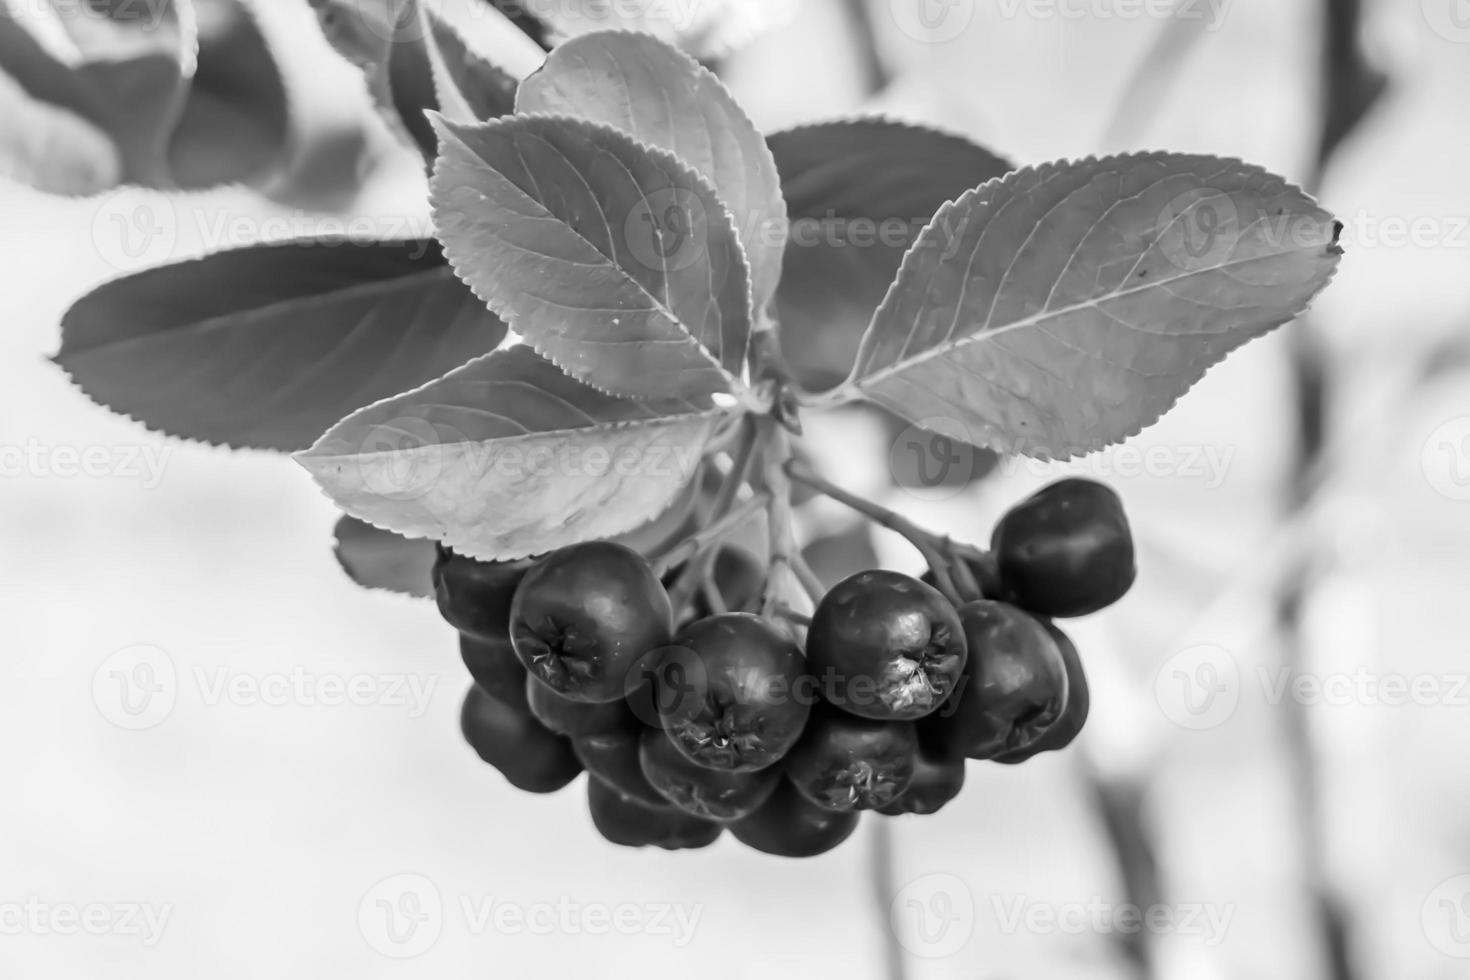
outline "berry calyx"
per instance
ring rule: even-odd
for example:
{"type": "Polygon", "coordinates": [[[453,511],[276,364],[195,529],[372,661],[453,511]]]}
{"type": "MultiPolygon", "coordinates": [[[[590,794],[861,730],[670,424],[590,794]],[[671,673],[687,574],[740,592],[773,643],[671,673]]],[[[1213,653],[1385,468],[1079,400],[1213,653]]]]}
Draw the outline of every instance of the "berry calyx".
{"type": "Polygon", "coordinates": [[[799,739],[811,710],[811,693],[803,682],[805,664],[799,648],[788,635],[755,614],[729,613],[700,620],[682,629],[656,666],[659,714],[665,731],[683,755],[706,768],[736,772],[753,772],[778,762],[799,739]]]}
{"type": "Polygon", "coordinates": [[[696,764],[685,757],[661,730],[647,728],[640,739],[640,767],[646,779],[668,801],[686,812],[707,819],[723,821],[738,819],[752,812],[770,796],[780,778],[776,767],[754,772],[733,772],[713,770],[696,764]]]}
{"type": "Polygon", "coordinates": [[[722,832],[721,825],[695,817],[672,806],[651,807],[623,794],[604,782],[594,779],[588,781],[588,809],[595,827],[606,840],[617,845],[631,847],[657,846],[667,850],[689,849],[709,846],[722,832]]]}
{"type": "Polygon", "coordinates": [[[1134,546],[1129,525],[1117,492],[1099,482],[1074,477],[1051,484],[1015,506],[997,523],[991,539],[1005,597],[1029,611],[1048,616],[1069,617],[1087,615],[1114,603],[1128,591],[1136,576],[1134,546]]]}
{"type": "Polygon", "coordinates": [[[647,562],[633,550],[613,542],[597,541],[565,547],[548,555],[527,572],[512,601],[510,631],[516,653],[532,676],[565,698],[589,702],[613,701],[624,695],[625,674],[645,652],[668,643],[673,624],[668,595],[647,562]]]}
{"type": "Polygon", "coordinates": [[[902,573],[879,569],[860,572],[841,581],[824,596],[814,612],[807,640],[808,669],[820,680],[824,698],[849,713],[876,720],[913,720],[935,711],[949,696],[959,679],[968,654],[957,611],[938,590],[902,573]]]}
{"type": "Polygon", "coordinates": [[[583,769],[567,740],[545,729],[525,710],[500,702],[476,685],[469,688],[461,709],[461,730],[465,739],[483,761],[498,769],[512,785],[526,792],[549,793],[561,789],[577,777],[583,769]]]}
{"type": "Polygon", "coordinates": [[[787,759],[786,772],[791,783],[812,802],[824,808],[841,811],[876,809],[890,805],[908,789],[915,772],[919,739],[912,721],[878,721],[850,715],[824,704],[814,711],[804,734],[787,759]]]}
{"type": "Polygon", "coordinates": [[[985,759],[1031,747],[1061,716],[1068,696],[1067,671],[1059,648],[1040,621],[1012,605],[992,600],[978,600],[961,605],[959,612],[971,653],[964,678],[949,702],[940,711],[924,721],[926,739],[950,746],[970,758],[985,759]]]}
{"type": "Polygon", "coordinates": [[[768,800],[751,814],[729,825],[732,836],[747,846],[767,854],[788,858],[808,858],[830,851],[849,838],[859,823],[859,814],[855,812],[838,812],[818,806],[806,798],[788,780],[781,780],[768,800]]]}

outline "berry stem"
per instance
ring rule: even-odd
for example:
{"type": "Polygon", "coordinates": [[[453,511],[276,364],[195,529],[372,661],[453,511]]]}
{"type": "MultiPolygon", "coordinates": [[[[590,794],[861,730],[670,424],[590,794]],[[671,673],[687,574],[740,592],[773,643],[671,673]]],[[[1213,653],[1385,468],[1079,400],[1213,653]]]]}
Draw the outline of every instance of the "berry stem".
{"type": "MultiPolygon", "coordinates": [[[[758,428],[754,415],[746,414],[740,419],[731,468],[725,476],[710,511],[711,520],[717,522],[729,513],[745,481],[758,444],[758,428]]],[[[669,590],[671,601],[680,609],[698,590],[715,591],[711,582],[713,563],[718,550],[712,548],[700,548],[681,571],[669,590]]]]}
{"type": "Polygon", "coordinates": [[[799,551],[792,554],[792,569],[808,596],[814,604],[819,604],[826,590],[822,580],[812,568],[803,555],[799,551]]]}
{"type": "Polygon", "coordinates": [[[769,504],[771,494],[767,491],[761,491],[739,505],[735,506],[720,518],[698,532],[684,539],[668,550],[652,563],[653,570],[661,577],[670,569],[686,562],[729,535],[732,531],[769,504]]]}
{"type": "Polygon", "coordinates": [[[812,622],[812,618],[784,604],[778,603],[773,611],[775,615],[781,618],[804,628],[809,628],[812,622]]]}
{"type": "Polygon", "coordinates": [[[765,466],[764,481],[768,490],[769,564],[762,605],[762,615],[769,618],[782,600],[783,581],[782,568],[793,573],[795,568],[793,556],[796,552],[792,522],[791,486],[787,471],[791,456],[790,435],[781,420],[773,415],[760,418],[760,434],[765,466]]]}
{"type": "Polygon", "coordinates": [[[902,536],[919,551],[934,574],[939,588],[950,601],[960,605],[965,599],[950,574],[951,561],[945,553],[956,546],[950,540],[928,531],[889,509],[839,487],[822,477],[801,460],[793,459],[785,465],[785,472],[793,480],[803,484],[857,511],[876,523],[902,536]]]}

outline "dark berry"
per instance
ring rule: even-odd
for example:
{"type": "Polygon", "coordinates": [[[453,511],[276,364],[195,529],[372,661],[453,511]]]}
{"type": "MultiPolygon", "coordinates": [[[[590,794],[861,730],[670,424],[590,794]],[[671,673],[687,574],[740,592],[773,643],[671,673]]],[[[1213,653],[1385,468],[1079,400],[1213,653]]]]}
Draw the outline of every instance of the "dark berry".
{"type": "Polygon", "coordinates": [[[496,700],[477,685],[470,687],[463,703],[461,714],[461,730],[465,739],[483,761],[498,769],[512,785],[524,791],[535,793],[550,793],[562,788],[572,781],[582,770],[569,741],[545,729],[527,711],[496,700]]]}
{"type": "Polygon", "coordinates": [[[526,704],[527,672],[517,657],[507,635],[496,639],[485,639],[461,632],[459,642],[462,659],[477,684],[493,697],[505,703],[524,708],[526,704]]]}
{"type": "Polygon", "coordinates": [[[645,729],[640,742],[640,766],[649,783],[670,802],[687,812],[707,819],[725,821],[736,819],[751,813],[770,796],[780,778],[776,767],[756,772],[733,772],[712,770],[690,761],[676,748],[663,731],[656,729],[645,729]]]}
{"type": "Polygon", "coordinates": [[[860,572],[835,585],[817,605],[807,639],[808,669],[818,678],[824,698],[850,713],[877,720],[912,720],[936,711],[954,689],[966,661],[966,643],[956,610],[939,591],[909,576],[879,569],[860,572]]]}
{"type": "Polygon", "coordinates": [[[917,755],[913,778],[907,790],[896,800],[886,806],[878,808],[878,812],[890,816],[910,813],[924,815],[933,814],[959,795],[965,782],[965,758],[958,753],[944,749],[930,751],[922,745],[917,755]]]}
{"type": "Polygon", "coordinates": [[[440,544],[432,574],[436,602],[443,618],[461,632],[483,640],[505,640],[508,636],[510,612],[513,595],[525,574],[535,563],[535,559],[527,558],[501,562],[485,562],[459,555],[440,544]]]}
{"type": "Polygon", "coordinates": [[[926,739],[948,745],[970,758],[985,759],[1030,747],[1059,719],[1067,701],[1068,688],[1066,666],[1056,643],[1040,621],[1014,606],[991,600],[979,600],[962,605],[959,611],[971,652],[964,678],[949,702],[924,723],[926,739]]]}
{"type": "Polygon", "coordinates": [[[617,845],[631,847],[657,846],[669,850],[697,848],[707,846],[718,837],[722,829],[719,824],[698,818],[670,805],[651,807],[621,793],[611,786],[597,779],[588,780],[588,807],[595,827],[606,840],[617,845]]]}
{"type": "Polygon", "coordinates": [[[787,858],[802,858],[815,856],[836,848],[851,835],[859,823],[859,814],[855,812],[838,812],[820,807],[805,798],[789,781],[781,780],[768,800],[752,814],[729,825],[732,835],[747,846],[764,853],[787,858]]]}
{"type": "Polygon", "coordinates": [[[659,807],[667,805],[667,800],[648,781],[642,772],[639,756],[639,744],[643,727],[632,727],[581,736],[571,742],[577,757],[592,777],[606,783],[623,795],[649,806],[659,807]]]}
{"type": "Polygon", "coordinates": [[[1080,616],[1100,610],[1121,598],[1133,584],[1136,574],[1134,548],[1130,528],[1119,497],[1111,488],[1091,480],[1070,478],[1049,485],[1012,508],[993,529],[992,544],[1005,597],[1028,611],[1050,616],[1080,616]]]}
{"type": "Polygon", "coordinates": [[[877,721],[851,715],[824,704],[814,711],[804,734],[786,760],[786,774],[794,786],[811,801],[828,809],[842,811],[874,809],[889,806],[906,791],[914,776],[918,746],[917,733],[912,721],[877,721]]]}
{"type": "Polygon", "coordinates": [[[746,773],[768,767],[782,758],[800,736],[810,712],[812,696],[804,669],[804,660],[795,642],[772,624],[751,613],[729,613],[693,622],[679,633],[656,667],[659,713],[665,730],[684,756],[707,768],[746,773]]]}
{"type": "Polygon", "coordinates": [[[1058,647],[1066,668],[1068,687],[1066,704],[1061,715],[1030,747],[997,755],[993,761],[1008,764],[1024,762],[1040,752],[1059,750],[1069,746],[1085,725],[1090,709],[1090,693],[1085,674],[1076,646],[1066,634],[1049,621],[1044,624],[1058,647]]]}
{"type": "Polygon", "coordinates": [[[525,681],[524,693],[530,713],[548,729],[557,734],[574,739],[584,735],[615,730],[638,724],[624,700],[595,703],[573,701],[558,694],[545,685],[528,676],[525,681]]]}
{"type": "Polygon", "coordinates": [[[590,702],[608,702],[624,696],[625,673],[648,651],[667,644],[672,628],[672,615],[666,591],[642,556],[624,546],[606,541],[573,545],[551,553],[527,573],[515,595],[511,611],[511,636],[516,652],[532,676],[566,698],[590,702]]]}

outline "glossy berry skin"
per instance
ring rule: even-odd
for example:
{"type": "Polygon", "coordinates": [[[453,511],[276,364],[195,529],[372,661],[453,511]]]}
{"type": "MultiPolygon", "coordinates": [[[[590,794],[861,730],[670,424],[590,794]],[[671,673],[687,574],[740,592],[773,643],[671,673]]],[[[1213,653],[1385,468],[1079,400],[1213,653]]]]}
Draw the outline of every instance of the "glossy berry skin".
{"type": "Polygon", "coordinates": [[[707,846],[717,839],[722,829],[719,824],[703,820],[671,806],[651,807],[621,793],[601,780],[588,780],[588,808],[596,829],[608,842],[627,847],[657,846],[667,850],[693,849],[707,846]]]}
{"type": "Polygon", "coordinates": [[[641,769],[639,747],[644,725],[581,736],[572,740],[572,746],[576,756],[592,777],[609,785],[621,794],[647,806],[658,808],[668,806],[666,798],[648,782],[641,769]]]}
{"type": "Polygon", "coordinates": [[[837,812],[817,806],[801,794],[789,781],[781,780],[768,800],[752,814],[729,825],[732,835],[747,846],[767,854],[787,858],[808,858],[833,850],[851,836],[860,821],[857,812],[837,812]]]}
{"type": "Polygon", "coordinates": [[[814,711],[806,731],[786,761],[786,775],[793,785],[812,802],[829,810],[848,811],[875,809],[889,806],[907,790],[917,769],[918,737],[912,721],[878,721],[850,715],[824,704],[814,711]]]}
{"type": "Polygon", "coordinates": [[[443,618],[462,633],[484,640],[494,641],[507,639],[512,598],[520,582],[536,561],[529,558],[503,562],[483,562],[457,554],[439,544],[432,574],[436,602],[443,618]]]}
{"type": "Polygon", "coordinates": [[[574,739],[584,735],[618,730],[636,723],[631,711],[623,700],[600,703],[577,702],[563,697],[533,678],[526,676],[524,694],[530,713],[549,730],[559,735],[574,739]]]}
{"type": "Polygon", "coordinates": [[[568,546],[548,555],[526,574],[512,601],[510,632],[516,653],[533,677],[564,697],[584,702],[607,702],[623,697],[626,672],[648,651],[668,643],[672,629],[672,615],[668,595],[646,561],[630,548],[612,542],[598,541],[568,546]]]}
{"type": "Polygon", "coordinates": [[[956,752],[941,750],[931,752],[922,746],[917,755],[913,778],[907,790],[897,799],[886,806],[878,808],[878,812],[887,816],[896,816],[909,813],[927,815],[937,812],[960,794],[965,780],[965,758],[956,752]]]}
{"type": "Polygon", "coordinates": [[[793,639],[753,613],[729,613],[700,620],[682,629],[657,666],[658,711],[665,731],[682,754],[702,767],[733,772],[751,772],[769,767],[784,757],[802,733],[811,710],[811,693],[804,674],[804,659],[793,639]]]}
{"type": "Polygon", "coordinates": [[[502,702],[522,708],[526,707],[527,672],[515,653],[507,635],[497,639],[483,639],[467,633],[461,633],[459,642],[462,659],[477,684],[493,697],[502,702]]]}
{"type": "Polygon", "coordinates": [[[972,759],[984,759],[1029,748],[1061,717],[1068,697],[1067,671],[1060,650],[1041,622],[1013,605],[991,600],[976,600],[959,607],[971,653],[964,680],[945,707],[924,722],[926,743],[944,744],[972,759]]]}
{"type": "Polygon", "coordinates": [[[498,769],[513,786],[526,792],[549,793],[563,788],[580,774],[582,768],[567,740],[548,731],[524,710],[497,701],[477,685],[470,688],[462,705],[461,730],[465,739],[483,761],[498,769]]]}
{"type": "Polygon", "coordinates": [[[771,794],[781,777],[776,767],[749,773],[711,770],[688,760],[659,729],[646,729],[640,740],[640,767],[649,783],[668,801],[686,812],[710,820],[727,821],[746,816],[762,804],[771,794]]]}
{"type": "Polygon", "coordinates": [[[808,670],[819,680],[824,698],[849,713],[877,720],[913,720],[932,713],[950,696],[967,660],[966,642],[956,610],[939,591],[905,574],[881,569],[858,572],[839,582],[824,596],[814,612],[807,639],[808,670]]]}
{"type": "Polygon", "coordinates": [[[1060,717],[1029,748],[1003,753],[995,757],[994,761],[1005,764],[1019,764],[1042,752],[1059,750],[1068,746],[1083,729],[1090,710],[1090,693],[1084,670],[1076,646],[1063,631],[1050,622],[1045,621],[1044,625],[1057,645],[1066,667],[1068,690],[1066,705],[1060,717]]]}
{"type": "Polygon", "coordinates": [[[1055,482],[1013,507],[997,524],[991,537],[1005,598],[1029,611],[1048,616],[1066,617],[1086,615],[1113,604],[1129,590],[1136,576],[1134,548],[1130,527],[1118,495],[1109,487],[1091,480],[1072,478],[1055,482]]]}

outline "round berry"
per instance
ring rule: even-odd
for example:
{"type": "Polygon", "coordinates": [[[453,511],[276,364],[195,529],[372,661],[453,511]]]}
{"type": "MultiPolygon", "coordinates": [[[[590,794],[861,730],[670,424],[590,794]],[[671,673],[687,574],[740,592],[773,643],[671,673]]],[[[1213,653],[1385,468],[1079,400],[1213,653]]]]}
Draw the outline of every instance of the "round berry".
{"type": "Polygon", "coordinates": [[[639,756],[639,746],[642,727],[633,727],[584,735],[572,740],[572,745],[576,756],[592,777],[606,783],[620,793],[648,806],[658,807],[667,806],[667,800],[649,782],[642,772],[639,756]]]}
{"type": "Polygon", "coordinates": [[[443,618],[461,632],[483,640],[505,640],[508,636],[510,611],[513,595],[524,576],[535,563],[535,559],[528,558],[499,562],[483,562],[457,554],[441,544],[437,549],[432,575],[436,601],[443,618]]]}
{"type": "Polygon", "coordinates": [[[1076,646],[1066,634],[1052,623],[1046,621],[1044,625],[1057,645],[1066,667],[1068,692],[1065,706],[1060,717],[1028,748],[1003,753],[995,757],[994,761],[1006,764],[1015,764],[1026,761],[1038,753],[1059,750],[1069,746],[1085,725],[1090,709],[1090,693],[1085,674],[1076,646]]]}
{"type": "Polygon", "coordinates": [[[897,799],[886,806],[878,808],[878,812],[888,816],[895,816],[908,813],[927,815],[935,813],[960,794],[965,780],[965,758],[958,753],[945,749],[930,751],[921,744],[916,760],[913,778],[907,790],[897,799]]]}
{"type": "Polygon", "coordinates": [[[914,776],[918,746],[916,730],[912,721],[878,721],[850,715],[824,704],[814,711],[805,733],[787,759],[786,774],[797,790],[817,805],[836,811],[876,809],[890,805],[906,791],[914,776]]]}
{"type": "Polygon", "coordinates": [[[682,630],[656,666],[659,716],[671,740],[687,758],[707,768],[737,772],[762,770],[781,759],[800,736],[811,710],[812,692],[807,689],[803,656],[793,639],[753,613],[729,613],[696,621],[682,630]]]}
{"type": "Polygon", "coordinates": [[[496,639],[486,639],[462,632],[459,643],[462,659],[477,684],[493,697],[505,703],[522,708],[526,706],[527,672],[517,657],[507,635],[496,639]]]}
{"type": "Polygon", "coordinates": [[[712,770],[692,762],[681,753],[660,729],[645,729],[640,741],[640,763],[643,774],[651,785],[670,802],[687,812],[707,819],[725,821],[737,819],[751,813],[770,796],[780,778],[780,774],[775,767],[756,772],[733,772],[712,770]]]}
{"type": "Polygon", "coordinates": [[[816,608],[807,637],[808,669],[819,679],[824,698],[849,713],[877,720],[912,720],[934,712],[954,690],[967,658],[966,642],[956,610],[939,591],[905,574],[880,569],[860,572],[841,581],[826,594],[816,608]]]}
{"type": "Polygon", "coordinates": [[[673,806],[651,807],[623,794],[601,780],[588,780],[588,807],[595,827],[606,840],[617,845],[631,847],[657,846],[670,850],[706,847],[720,835],[721,826],[686,813],[673,806]]]}
{"type": "Polygon", "coordinates": [[[841,844],[853,833],[859,822],[859,814],[855,812],[838,812],[817,806],[800,794],[789,781],[781,780],[768,800],[752,814],[729,825],[732,835],[747,846],[764,853],[787,858],[807,858],[827,852],[841,844]]]}
{"type": "Polygon", "coordinates": [[[959,607],[971,654],[963,680],[948,703],[924,723],[927,740],[948,745],[972,759],[990,759],[1002,753],[1023,750],[1034,744],[1060,718],[1068,697],[1067,671],[1060,650],[1040,621],[1012,605],[990,600],[976,600],[959,607]]]}
{"type": "Polygon", "coordinates": [[[672,628],[672,615],[666,591],[643,557],[623,545],[602,541],[571,545],[550,554],[527,573],[515,595],[511,610],[511,636],[516,652],[533,677],[563,696],[578,701],[605,702],[623,697],[626,671],[647,651],[667,644],[672,628]]]}
{"type": "Polygon", "coordinates": [[[991,540],[1005,597],[1024,609],[1043,615],[1065,617],[1087,615],[1114,603],[1128,591],[1136,576],[1133,537],[1119,497],[1111,488],[1091,480],[1071,478],[1051,484],[1015,506],[996,525],[991,540]]]}
{"type": "Polygon", "coordinates": [[[571,738],[628,727],[637,722],[624,700],[596,703],[574,701],[561,696],[542,683],[528,676],[524,683],[524,694],[530,713],[545,727],[556,734],[571,738]]]}
{"type": "Polygon", "coordinates": [[[526,792],[549,793],[565,787],[583,770],[567,740],[548,731],[524,710],[496,700],[477,685],[470,688],[462,705],[461,730],[465,739],[483,761],[498,769],[512,785],[526,792]]]}

